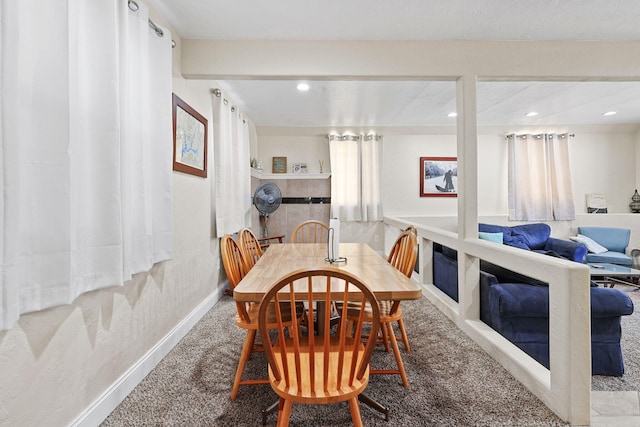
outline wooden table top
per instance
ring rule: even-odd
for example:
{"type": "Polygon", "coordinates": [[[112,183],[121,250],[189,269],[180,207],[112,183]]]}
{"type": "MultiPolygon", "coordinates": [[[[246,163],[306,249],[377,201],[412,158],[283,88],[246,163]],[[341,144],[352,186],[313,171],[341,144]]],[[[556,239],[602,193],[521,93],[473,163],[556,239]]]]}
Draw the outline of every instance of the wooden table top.
{"type": "Polygon", "coordinates": [[[420,299],[422,292],[420,286],[393,267],[382,257],[366,244],[362,243],[341,243],[339,253],[340,257],[346,257],[348,261],[331,264],[325,260],[327,256],[327,244],[308,243],[284,243],[271,245],[255,265],[243,279],[234,290],[234,299],[241,301],[252,301],[259,302],[271,286],[284,275],[300,269],[335,267],[355,275],[369,287],[379,300],[403,300],[420,299]]]}

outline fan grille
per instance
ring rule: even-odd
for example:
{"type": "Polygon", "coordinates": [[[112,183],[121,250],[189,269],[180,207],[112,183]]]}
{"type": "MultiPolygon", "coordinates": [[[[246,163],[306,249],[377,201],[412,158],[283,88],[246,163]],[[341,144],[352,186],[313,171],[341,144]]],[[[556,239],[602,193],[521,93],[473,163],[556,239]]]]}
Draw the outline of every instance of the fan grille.
{"type": "Polygon", "coordinates": [[[254,197],[253,202],[260,214],[266,216],[275,211],[280,206],[282,199],[280,190],[277,185],[270,183],[264,183],[257,188],[254,197]]]}

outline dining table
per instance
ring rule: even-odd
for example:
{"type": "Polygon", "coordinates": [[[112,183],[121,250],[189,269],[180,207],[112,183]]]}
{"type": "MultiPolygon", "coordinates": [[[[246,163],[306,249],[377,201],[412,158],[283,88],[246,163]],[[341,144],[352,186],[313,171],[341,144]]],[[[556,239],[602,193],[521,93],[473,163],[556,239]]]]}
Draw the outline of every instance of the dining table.
{"type": "MultiPolygon", "coordinates": [[[[410,279],[395,268],[383,257],[365,243],[339,243],[339,253],[341,258],[340,262],[328,262],[328,245],[324,243],[283,243],[271,245],[235,288],[233,294],[235,300],[247,302],[260,302],[268,290],[283,276],[297,270],[326,267],[332,267],[347,271],[357,277],[368,286],[378,300],[410,300],[419,299],[422,294],[421,288],[417,282],[410,279]]],[[[336,293],[340,292],[340,288],[336,288],[336,293]]]]}
{"type": "MultiPolygon", "coordinates": [[[[283,243],[270,245],[257,262],[233,290],[233,296],[236,301],[251,302],[260,302],[269,289],[282,277],[297,270],[330,267],[346,271],[354,275],[367,285],[379,301],[386,300],[415,300],[421,298],[422,290],[419,284],[396,269],[382,256],[365,243],[340,243],[338,252],[340,257],[338,261],[329,261],[328,243],[283,243]]],[[[387,421],[389,416],[389,409],[362,393],[359,398],[364,403],[385,414],[387,421]]],[[[263,411],[263,425],[266,421],[266,415],[277,409],[277,403],[263,411]]],[[[303,296],[307,292],[302,283],[294,292],[303,296]]],[[[335,291],[337,297],[343,294],[338,282],[335,291]]]]}

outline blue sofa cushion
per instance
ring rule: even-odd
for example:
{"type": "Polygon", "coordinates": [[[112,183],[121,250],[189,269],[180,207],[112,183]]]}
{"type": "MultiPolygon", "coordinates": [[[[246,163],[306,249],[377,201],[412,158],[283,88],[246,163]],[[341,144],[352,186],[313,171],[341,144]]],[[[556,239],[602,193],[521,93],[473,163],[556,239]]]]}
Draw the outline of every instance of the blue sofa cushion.
{"type": "Polygon", "coordinates": [[[535,250],[543,249],[551,233],[551,229],[549,225],[542,223],[531,223],[533,224],[519,225],[510,227],[512,236],[521,238],[530,250],[535,250]]]}
{"type": "Polygon", "coordinates": [[[507,227],[496,225],[479,223],[479,232],[494,233],[503,233],[503,243],[507,245],[529,250],[530,249],[525,239],[522,235],[512,235],[512,227],[507,227]]]}
{"type": "Polygon", "coordinates": [[[479,231],[478,236],[481,239],[489,241],[496,243],[503,244],[504,242],[504,237],[502,232],[500,232],[492,233],[479,231]]]}
{"type": "Polygon", "coordinates": [[[632,267],[633,261],[630,257],[625,254],[617,252],[608,251],[600,254],[588,253],[586,256],[586,261],[589,263],[609,263],[632,267]]]}

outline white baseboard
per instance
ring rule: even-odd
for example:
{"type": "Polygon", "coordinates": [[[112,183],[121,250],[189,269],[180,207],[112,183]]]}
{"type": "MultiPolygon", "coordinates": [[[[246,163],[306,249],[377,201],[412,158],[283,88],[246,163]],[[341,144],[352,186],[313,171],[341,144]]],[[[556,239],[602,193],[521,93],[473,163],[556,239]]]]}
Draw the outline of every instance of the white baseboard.
{"type": "Polygon", "coordinates": [[[220,285],[217,290],[202,302],[140,359],[133,365],[117,380],[79,416],[69,426],[88,427],[99,426],[107,417],[127,396],[155,367],[193,327],[215,304],[223,296],[226,285],[220,285]]]}

